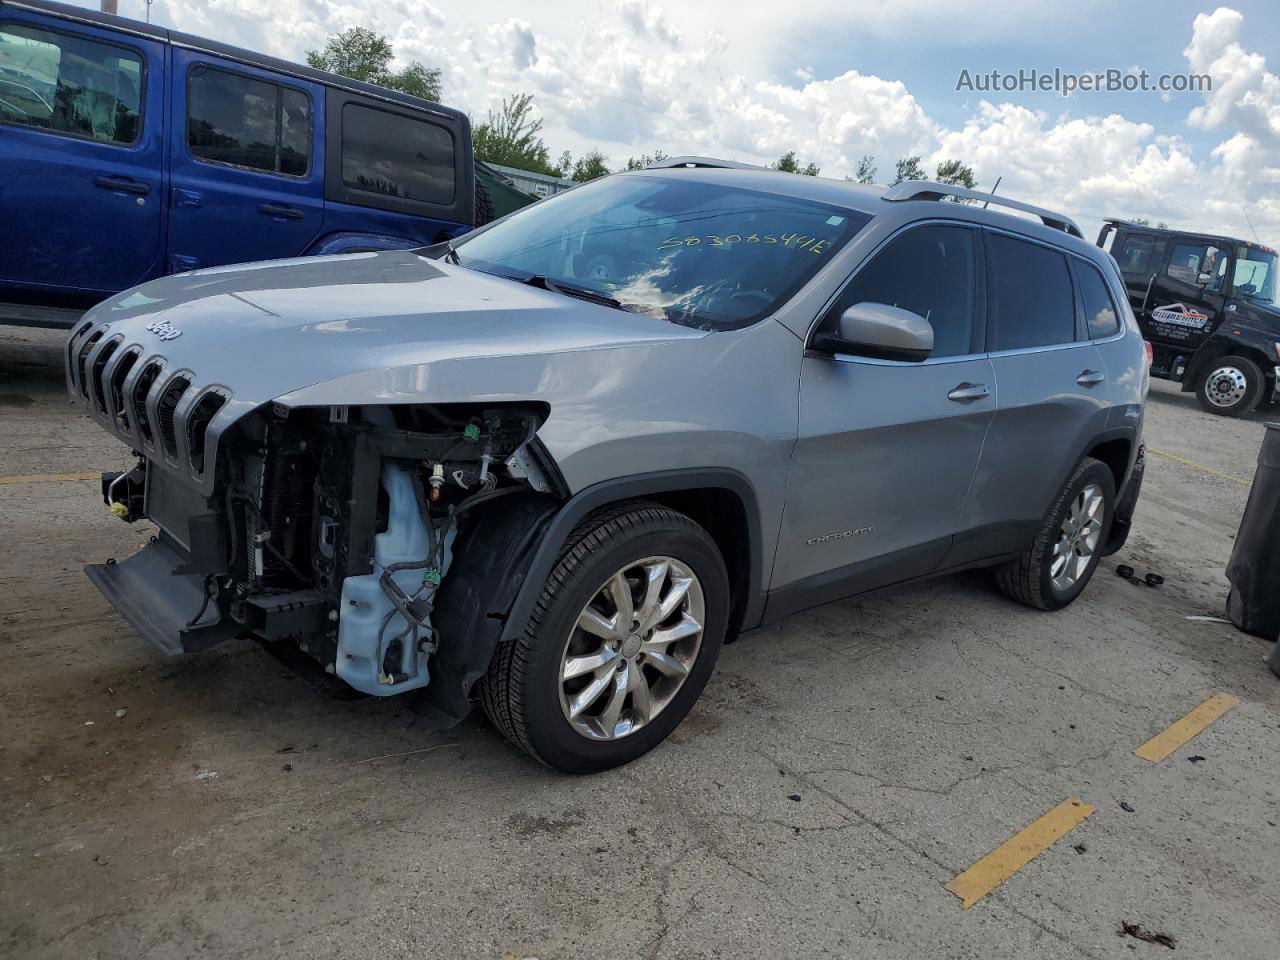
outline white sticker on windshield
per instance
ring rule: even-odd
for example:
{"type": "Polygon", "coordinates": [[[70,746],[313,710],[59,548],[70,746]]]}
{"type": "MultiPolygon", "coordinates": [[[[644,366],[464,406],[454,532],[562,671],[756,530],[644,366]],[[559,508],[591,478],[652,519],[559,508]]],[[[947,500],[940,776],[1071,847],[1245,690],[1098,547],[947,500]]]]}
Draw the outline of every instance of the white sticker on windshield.
{"type": "Polygon", "coordinates": [[[844,218],[840,216],[835,216],[833,215],[826,220],[827,225],[838,226],[844,222],[844,218]]]}

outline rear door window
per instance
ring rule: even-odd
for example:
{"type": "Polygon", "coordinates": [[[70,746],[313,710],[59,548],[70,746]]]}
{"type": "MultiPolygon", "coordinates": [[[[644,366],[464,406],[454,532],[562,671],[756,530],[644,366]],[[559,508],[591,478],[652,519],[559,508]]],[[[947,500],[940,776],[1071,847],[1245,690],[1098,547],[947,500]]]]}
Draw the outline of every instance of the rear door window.
{"type": "Polygon", "coordinates": [[[453,136],[447,129],[429,122],[354,103],[347,103],[342,108],[341,167],[343,182],[352,189],[394,198],[442,205],[453,202],[455,191],[455,153],[453,136]]]}
{"type": "Polygon", "coordinates": [[[1075,271],[1081,303],[1083,308],[1089,337],[1095,339],[1113,335],[1119,331],[1119,315],[1103,276],[1093,265],[1080,261],[1075,261],[1075,271]]]}
{"type": "Polygon", "coordinates": [[[838,300],[833,316],[860,302],[876,302],[909,310],[927,319],[934,328],[934,347],[930,357],[958,356],[973,353],[975,302],[975,232],[967,227],[935,224],[912,228],[894,238],[859,271],[838,300]]]}
{"type": "Polygon", "coordinates": [[[202,161],[291,176],[306,176],[310,165],[312,117],[310,98],[305,92],[238,73],[198,65],[191,70],[188,82],[187,113],[187,144],[192,155],[202,161]]]}
{"type": "Polygon", "coordinates": [[[30,127],[54,133],[119,145],[136,144],[140,130],[144,68],[141,56],[124,48],[80,37],[12,22],[0,24],[0,123],[30,127]]]}
{"type": "Polygon", "coordinates": [[[987,233],[988,272],[988,310],[991,326],[989,349],[993,351],[1024,349],[1071,343],[1075,340],[1075,312],[1072,283],[1065,254],[1048,247],[998,233],[987,233]]]}

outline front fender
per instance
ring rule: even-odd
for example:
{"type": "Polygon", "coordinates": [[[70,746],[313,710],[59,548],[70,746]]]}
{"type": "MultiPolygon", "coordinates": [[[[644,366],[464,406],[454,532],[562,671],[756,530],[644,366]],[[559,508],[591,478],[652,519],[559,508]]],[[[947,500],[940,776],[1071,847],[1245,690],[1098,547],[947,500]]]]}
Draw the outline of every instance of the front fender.
{"type": "Polygon", "coordinates": [[[421,242],[405,237],[375,233],[353,232],[341,232],[327,235],[312,243],[303,255],[310,256],[337,255],[361,252],[408,249],[422,246],[421,242]]]}

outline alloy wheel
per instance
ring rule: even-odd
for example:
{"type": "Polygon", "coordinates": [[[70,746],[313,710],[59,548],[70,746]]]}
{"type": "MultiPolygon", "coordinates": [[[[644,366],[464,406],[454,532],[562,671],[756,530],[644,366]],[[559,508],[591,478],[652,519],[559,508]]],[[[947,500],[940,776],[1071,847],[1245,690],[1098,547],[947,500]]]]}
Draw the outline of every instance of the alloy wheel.
{"type": "Polygon", "coordinates": [[[563,646],[559,678],[561,705],[566,718],[577,733],[594,740],[615,740],[640,730],[671,703],[693,668],[701,646],[705,617],[705,602],[702,587],[693,571],[674,557],[657,556],[629,563],[606,580],[580,613],[563,646]]]}
{"type": "Polygon", "coordinates": [[[1071,588],[1087,570],[1099,546],[1105,510],[1105,500],[1102,488],[1097,483],[1090,483],[1082,488],[1073,500],[1061,527],[1051,556],[1050,577],[1056,589],[1065,591],[1071,588]]]}

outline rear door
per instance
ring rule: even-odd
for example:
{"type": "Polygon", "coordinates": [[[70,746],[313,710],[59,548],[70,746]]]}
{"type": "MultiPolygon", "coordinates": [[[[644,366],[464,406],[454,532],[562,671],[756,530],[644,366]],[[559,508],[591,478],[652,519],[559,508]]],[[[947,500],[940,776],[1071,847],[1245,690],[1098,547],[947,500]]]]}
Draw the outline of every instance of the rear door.
{"type": "Polygon", "coordinates": [[[963,563],[1024,549],[1058,491],[1087,446],[1106,426],[1110,401],[1107,374],[1098,348],[1089,338],[1083,311],[1077,308],[1072,271],[1067,254],[1057,248],[1000,231],[986,230],[988,328],[987,337],[998,400],[955,547],[946,563],[963,563]]]}
{"type": "Polygon", "coordinates": [[[97,294],[118,291],[146,279],[156,270],[162,246],[165,45],[147,38],[35,16],[7,6],[0,9],[0,282],[74,293],[97,294]]]}
{"type": "Polygon", "coordinates": [[[1167,240],[1165,257],[1153,278],[1145,316],[1139,316],[1140,323],[1153,340],[1185,350],[1187,356],[1194,352],[1221,323],[1226,302],[1231,251],[1225,243],[1194,237],[1174,237],[1167,240]]]}
{"type": "Polygon", "coordinates": [[[169,270],[174,272],[211,266],[302,255],[319,232],[323,217],[323,86],[194,51],[175,48],[171,99],[174,130],[170,145],[172,180],[169,253],[169,270]]]}

